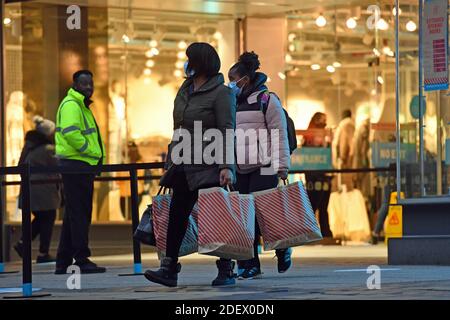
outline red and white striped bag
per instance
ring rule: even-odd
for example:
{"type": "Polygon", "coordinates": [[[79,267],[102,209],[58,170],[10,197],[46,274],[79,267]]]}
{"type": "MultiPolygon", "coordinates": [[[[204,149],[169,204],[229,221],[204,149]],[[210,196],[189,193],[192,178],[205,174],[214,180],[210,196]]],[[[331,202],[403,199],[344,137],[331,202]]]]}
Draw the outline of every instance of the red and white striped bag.
{"type": "Polygon", "coordinates": [[[198,249],[199,253],[221,257],[222,258],[244,260],[253,258],[253,244],[255,236],[255,212],[254,199],[252,195],[244,195],[237,192],[228,192],[222,188],[218,187],[199,190],[198,205],[198,249]]]}
{"type": "Polygon", "coordinates": [[[264,246],[265,250],[283,249],[302,245],[322,239],[322,235],[319,227],[307,193],[301,181],[292,184],[279,186],[277,188],[251,193],[255,196],[256,215],[264,242],[264,246]]]}
{"type": "MultiPolygon", "coordinates": [[[[158,250],[158,254],[160,258],[164,257],[166,253],[167,232],[168,230],[170,205],[172,197],[171,194],[158,194],[152,198],[152,211],[154,223],[154,231],[156,242],[156,246],[158,250]]],[[[179,256],[185,256],[197,252],[198,248],[198,241],[197,243],[198,231],[197,225],[195,217],[198,215],[198,207],[196,203],[190,215],[186,233],[179,251],[179,256]]]]}

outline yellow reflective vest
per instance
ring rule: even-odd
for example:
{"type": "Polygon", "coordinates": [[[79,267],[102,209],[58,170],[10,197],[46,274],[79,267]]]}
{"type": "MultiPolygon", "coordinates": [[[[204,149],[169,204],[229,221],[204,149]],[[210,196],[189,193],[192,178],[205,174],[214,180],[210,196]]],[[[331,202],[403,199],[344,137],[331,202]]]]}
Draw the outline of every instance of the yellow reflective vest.
{"type": "Polygon", "coordinates": [[[93,113],[89,108],[85,106],[84,100],[85,98],[82,94],[71,88],[68,92],[67,96],[63,99],[58,109],[56,119],[56,131],[55,135],[56,149],[56,154],[57,158],[62,159],[78,160],[83,161],[91,165],[96,165],[103,164],[105,159],[105,148],[96,122],[93,113]]]}

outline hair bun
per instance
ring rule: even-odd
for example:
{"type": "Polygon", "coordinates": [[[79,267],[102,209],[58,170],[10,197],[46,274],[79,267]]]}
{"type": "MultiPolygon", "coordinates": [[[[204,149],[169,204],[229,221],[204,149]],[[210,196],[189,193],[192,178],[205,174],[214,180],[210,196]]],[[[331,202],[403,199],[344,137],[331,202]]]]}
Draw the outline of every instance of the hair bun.
{"type": "Polygon", "coordinates": [[[260,68],[260,63],[258,55],[254,52],[252,51],[250,52],[245,52],[240,56],[238,61],[244,65],[249,71],[254,72],[260,68]]]}
{"type": "Polygon", "coordinates": [[[37,115],[33,117],[33,122],[34,122],[36,126],[44,121],[44,118],[41,116],[37,115]]]}

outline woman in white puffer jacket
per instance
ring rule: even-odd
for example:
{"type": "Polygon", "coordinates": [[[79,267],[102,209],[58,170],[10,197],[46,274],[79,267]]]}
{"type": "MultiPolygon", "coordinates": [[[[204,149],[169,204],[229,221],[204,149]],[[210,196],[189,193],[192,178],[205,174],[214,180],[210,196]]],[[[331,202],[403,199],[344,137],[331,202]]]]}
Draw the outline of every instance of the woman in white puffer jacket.
{"type": "MultiPolygon", "coordinates": [[[[247,194],[258,191],[274,188],[278,185],[279,178],[286,180],[290,164],[290,154],[288,138],[286,117],[280,101],[277,96],[269,91],[266,85],[267,77],[264,73],[256,72],[260,65],[258,57],[254,52],[245,52],[240,57],[238,61],[229,71],[230,87],[236,95],[237,99],[236,120],[236,147],[237,181],[234,188],[242,194],[247,194]]],[[[261,274],[260,262],[258,255],[258,249],[260,230],[256,220],[256,228],[253,259],[244,261],[238,261],[239,273],[239,279],[259,278],[261,274]]],[[[276,251],[278,259],[278,271],[283,274],[291,265],[291,248],[276,251]]]]}

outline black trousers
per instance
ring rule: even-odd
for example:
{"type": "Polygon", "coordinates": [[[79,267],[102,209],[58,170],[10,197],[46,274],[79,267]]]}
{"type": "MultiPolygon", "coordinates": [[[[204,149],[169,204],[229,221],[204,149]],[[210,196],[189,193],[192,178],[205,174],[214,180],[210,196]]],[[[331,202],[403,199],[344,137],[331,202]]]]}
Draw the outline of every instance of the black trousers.
{"type": "Polygon", "coordinates": [[[63,174],[62,178],[64,186],[65,205],[65,209],[62,229],[57,257],[57,265],[71,265],[74,259],[78,262],[83,263],[91,254],[89,247],[89,230],[92,218],[92,206],[95,174],[63,174]]]}
{"type": "Polygon", "coordinates": [[[187,229],[190,214],[198,198],[198,190],[192,191],[189,190],[187,179],[185,174],[182,168],[177,168],[177,170],[174,174],[173,179],[174,182],[172,190],[173,192],[170,206],[168,230],[166,248],[166,256],[176,260],[178,259],[179,251],[187,229]]]}
{"type": "Polygon", "coordinates": [[[321,230],[323,237],[333,237],[329,224],[328,210],[328,206],[331,193],[331,177],[320,174],[310,175],[306,174],[306,186],[308,195],[311,202],[312,208],[315,213],[318,209],[319,217],[319,222],[321,230]]]}
{"type": "MultiPolygon", "coordinates": [[[[247,174],[243,174],[237,173],[237,180],[235,186],[234,185],[235,190],[242,194],[251,194],[249,193],[275,188],[278,184],[278,175],[261,175],[260,170],[257,170],[247,174]]],[[[261,234],[257,219],[255,222],[255,230],[254,253],[254,258],[247,260],[242,260],[238,261],[238,268],[249,268],[256,267],[260,268],[260,262],[258,252],[258,247],[261,234]]]]}
{"type": "Polygon", "coordinates": [[[32,240],[35,240],[40,235],[40,241],[39,252],[44,254],[48,254],[49,252],[52,235],[53,229],[55,223],[56,215],[56,210],[48,210],[44,211],[33,211],[32,213],[34,217],[32,224],[32,240]]]}

